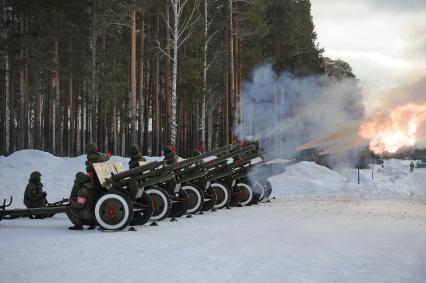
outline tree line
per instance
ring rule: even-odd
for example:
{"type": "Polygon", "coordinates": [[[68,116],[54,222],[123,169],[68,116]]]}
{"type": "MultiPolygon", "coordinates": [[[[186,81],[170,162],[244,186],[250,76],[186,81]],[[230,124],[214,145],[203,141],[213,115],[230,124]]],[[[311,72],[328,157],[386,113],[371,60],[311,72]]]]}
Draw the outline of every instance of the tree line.
{"type": "Polygon", "coordinates": [[[322,49],[318,47],[309,0],[44,0],[0,0],[0,114],[0,156],[17,150],[30,148],[44,150],[60,156],[74,156],[84,153],[85,144],[91,141],[97,143],[102,151],[109,150],[118,155],[126,155],[129,145],[138,144],[144,154],[159,155],[164,144],[175,144],[180,155],[186,156],[200,143],[208,150],[232,142],[235,138],[232,131],[245,111],[239,107],[242,81],[250,78],[250,72],[256,65],[266,62],[272,63],[276,71],[288,71],[300,76],[333,73],[339,63],[322,57],[322,49]]]}

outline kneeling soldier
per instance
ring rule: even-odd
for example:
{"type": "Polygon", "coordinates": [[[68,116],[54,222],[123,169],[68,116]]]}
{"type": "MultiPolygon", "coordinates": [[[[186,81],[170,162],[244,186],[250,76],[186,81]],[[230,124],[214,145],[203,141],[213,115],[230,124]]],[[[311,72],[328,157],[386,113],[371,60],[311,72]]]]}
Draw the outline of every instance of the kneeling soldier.
{"type": "Polygon", "coordinates": [[[27,208],[38,208],[45,207],[47,204],[46,193],[43,189],[43,185],[41,182],[41,176],[40,172],[36,171],[31,173],[28,185],[27,185],[24,196],[24,203],[27,208]]]}
{"type": "Polygon", "coordinates": [[[95,171],[93,167],[93,163],[96,163],[108,161],[110,159],[110,155],[105,153],[100,153],[97,144],[96,144],[92,142],[86,145],[86,149],[87,159],[85,165],[86,163],[86,172],[93,177],[97,175],[96,174],[95,171]]]}
{"type": "Polygon", "coordinates": [[[89,230],[95,229],[96,223],[94,213],[94,208],[96,197],[96,191],[92,181],[89,176],[79,171],[76,176],[70,197],[70,204],[67,208],[66,212],[68,217],[74,226],[68,228],[71,230],[83,230],[83,225],[89,226],[89,230]]]}
{"type": "Polygon", "coordinates": [[[139,147],[136,145],[131,145],[129,148],[130,158],[129,165],[129,169],[132,169],[137,167],[141,165],[138,163],[142,161],[146,161],[145,159],[140,152],[139,147]]]}

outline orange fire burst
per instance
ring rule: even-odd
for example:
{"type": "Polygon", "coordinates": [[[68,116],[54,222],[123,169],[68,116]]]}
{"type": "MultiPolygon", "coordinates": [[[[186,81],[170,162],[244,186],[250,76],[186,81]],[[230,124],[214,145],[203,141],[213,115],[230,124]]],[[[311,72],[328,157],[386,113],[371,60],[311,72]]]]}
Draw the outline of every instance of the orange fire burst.
{"type": "Polygon", "coordinates": [[[421,105],[409,104],[408,105],[400,106],[387,113],[381,113],[376,115],[362,124],[359,130],[359,135],[369,141],[369,149],[377,154],[392,153],[396,153],[402,148],[414,146],[417,142],[419,137],[418,129],[426,124],[426,104],[421,105]]]}

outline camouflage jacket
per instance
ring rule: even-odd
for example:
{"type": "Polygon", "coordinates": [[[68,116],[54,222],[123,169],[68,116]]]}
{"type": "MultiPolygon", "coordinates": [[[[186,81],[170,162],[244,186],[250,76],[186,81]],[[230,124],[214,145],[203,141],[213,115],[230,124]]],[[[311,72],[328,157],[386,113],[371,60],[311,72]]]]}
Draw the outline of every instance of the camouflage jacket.
{"type": "Polygon", "coordinates": [[[30,182],[27,186],[25,191],[24,198],[24,203],[28,208],[32,208],[45,207],[47,203],[46,196],[46,195],[43,191],[43,187],[42,183],[36,184],[30,182]]]}

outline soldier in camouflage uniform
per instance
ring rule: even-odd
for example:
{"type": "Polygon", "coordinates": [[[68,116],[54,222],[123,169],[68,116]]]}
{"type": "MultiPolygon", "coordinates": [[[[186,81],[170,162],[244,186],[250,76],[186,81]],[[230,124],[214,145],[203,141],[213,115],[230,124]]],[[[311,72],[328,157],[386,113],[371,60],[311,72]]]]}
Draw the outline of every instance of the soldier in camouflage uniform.
{"type": "Polygon", "coordinates": [[[129,165],[129,169],[131,169],[135,168],[139,166],[139,162],[146,161],[145,159],[140,152],[139,147],[136,145],[131,145],[129,148],[130,158],[129,165]]]}
{"type": "Polygon", "coordinates": [[[86,145],[86,147],[87,159],[85,164],[86,166],[86,171],[90,177],[96,177],[96,174],[92,163],[96,163],[108,161],[110,159],[110,155],[104,153],[100,153],[96,144],[91,142],[86,145]]]}
{"type": "Polygon", "coordinates": [[[83,225],[89,226],[89,230],[95,229],[96,223],[94,213],[94,208],[97,195],[96,187],[89,176],[79,171],[76,176],[70,197],[70,204],[67,208],[66,213],[71,222],[75,225],[68,228],[71,230],[83,230],[83,225]]]}
{"type": "Polygon", "coordinates": [[[166,160],[166,164],[171,165],[169,164],[174,164],[178,162],[178,157],[173,146],[166,145],[163,150],[164,152],[164,160],[166,160]]]}
{"type": "Polygon", "coordinates": [[[36,171],[31,173],[28,185],[27,185],[24,196],[24,203],[27,208],[36,208],[45,207],[47,204],[46,193],[43,189],[43,185],[41,182],[41,176],[40,172],[36,171]]]}

